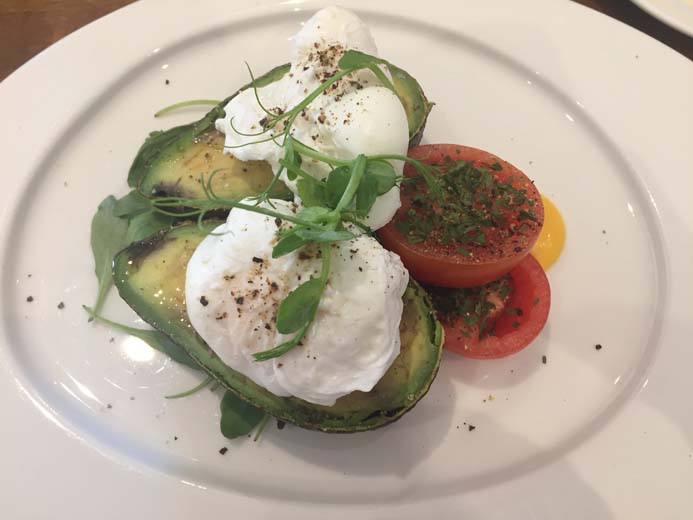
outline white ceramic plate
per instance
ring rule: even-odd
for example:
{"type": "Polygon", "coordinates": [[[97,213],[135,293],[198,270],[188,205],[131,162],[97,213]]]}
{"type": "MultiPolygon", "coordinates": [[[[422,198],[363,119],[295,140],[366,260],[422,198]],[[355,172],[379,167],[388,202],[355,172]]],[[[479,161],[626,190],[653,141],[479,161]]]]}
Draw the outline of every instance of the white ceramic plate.
{"type": "MultiPolygon", "coordinates": [[[[427,129],[427,142],[457,142],[488,149],[524,169],[559,206],[569,229],[563,258],[549,271],[554,297],[549,324],[532,348],[501,361],[477,362],[446,355],[431,393],[408,415],[391,427],[364,434],[338,436],[269,427],[259,443],[226,441],[218,431],[218,396],[206,391],[184,400],[167,401],[162,396],[191,387],[197,377],[132,339],[87,323],[80,304],[92,302],[95,289],[87,226],[97,203],[108,193],[124,194],[126,169],[148,131],[200,117],[193,111],[154,121],[153,111],[172,102],[201,96],[221,98],[246,80],[243,59],[260,72],[287,60],[287,39],[319,5],[299,2],[198,2],[136,3],[78,31],[35,58],[0,85],[0,138],[4,155],[0,234],[2,249],[2,325],[0,399],[4,413],[0,435],[3,465],[0,507],[13,518],[82,518],[243,516],[247,518],[325,518],[417,518],[434,511],[448,518],[682,518],[693,514],[693,430],[690,292],[693,287],[693,211],[692,206],[693,66],[680,55],[628,27],[569,2],[531,1],[517,9],[514,2],[420,2],[403,10],[401,2],[351,2],[371,26],[383,55],[416,75],[436,104],[427,129]]],[[[113,293],[104,313],[122,322],[141,323],[113,293]]]]}
{"type": "Polygon", "coordinates": [[[632,0],[633,3],[668,25],[692,37],[693,37],[693,0],[632,0]]]}

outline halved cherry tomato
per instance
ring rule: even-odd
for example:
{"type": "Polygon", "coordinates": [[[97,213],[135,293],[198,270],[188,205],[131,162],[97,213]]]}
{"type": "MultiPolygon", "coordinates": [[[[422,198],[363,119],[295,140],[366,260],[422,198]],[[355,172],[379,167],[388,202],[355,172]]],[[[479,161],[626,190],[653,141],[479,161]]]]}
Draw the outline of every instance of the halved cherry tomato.
{"type": "MultiPolygon", "coordinates": [[[[444,348],[470,358],[486,359],[499,358],[518,352],[532,342],[544,327],[548,317],[551,299],[550,285],[541,266],[530,254],[508,273],[510,290],[507,297],[502,304],[493,309],[494,323],[480,334],[480,329],[478,325],[470,327],[463,317],[458,314],[438,311],[438,317],[445,329],[445,341],[444,348]]],[[[437,299],[433,296],[434,306],[437,299]]]]}
{"type": "MultiPolygon", "coordinates": [[[[502,207],[495,205],[488,215],[493,214],[493,225],[470,227],[469,235],[483,237],[483,243],[462,243],[456,240],[444,239],[445,229],[424,230],[423,236],[413,237],[402,228],[408,226],[415,228],[426,222],[432,212],[445,216],[453,225],[464,222],[465,214],[446,214],[445,205],[434,202],[426,208],[418,201],[428,193],[422,183],[402,183],[402,205],[391,222],[379,230],[378,234],[384,246],[398,254],[414,278],[422,282],[445,287],[470,287],[482,285],[499,278],[508,272],[528,255],[538,236],[543,224],[544,213],[540,195],[531,180],[513,165],[483,150],[452,144],[435,144],[415,147],[409,150],[409,156],[426,164],[439,166],[437,175],[447,175],[453,162],[464,161],[491,174],[497,182],[491,187],[474,194],[474,208],[481,212],[499,185],[511,186],[513,196],[524,203],[502,207]]],[[[405,177],[411,178],[417,176],[415,167],[407,165],[404,170],[405,177]]],[[[445,195],[453,206],[458,195],[451,187],[445,195]]]]}

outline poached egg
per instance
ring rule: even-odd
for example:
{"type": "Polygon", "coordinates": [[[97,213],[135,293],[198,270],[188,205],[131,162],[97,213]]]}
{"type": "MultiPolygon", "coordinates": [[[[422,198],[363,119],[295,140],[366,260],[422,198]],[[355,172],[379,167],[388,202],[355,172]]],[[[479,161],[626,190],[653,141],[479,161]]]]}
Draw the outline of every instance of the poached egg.
{"type": "MultiPolygon", "coordinates": [[[[186,277],[186,305],[191,324],[224,363],[278,396],[295,396],[309,402],[329,406],[340,397],[357,390],[369,392],[382,377],[400,352],[399,326],[403,308],[403,296],[409,277],[398,256],[386,250],[373,238],[363,235],[347,241],[336,242],[331,247],[331,266],[329,278],[315,318],[302,342],[280,357],[258,363],[252,354],[275,347],[293,336],[280,334],[276,329],[275,320],[279,304],[291,291],[310,278],[319,276],[322,261],[318,249],[305,248],[276,259],[271,256],[279,227],[291,225],[267,216],[234,208],[229,214],[227,221],[201,242],[188,263],[186,277]]],[[[283,213],[294,212],[298,206],[291,202],[272,200],[275,209],[283,213]]]]}
{"type": "MultiPolygon", "coordinates": [[[[400,100],[390,89],[384,87],[370,70],[361,70],[350,74],[340,80],[310,104],[294,122],[291,131],[293,137],[318,151],[339,159],[353,159],[358,155],[393,154],[406,155],[409,140],[407,116],[400,100]]],[[[263,106],[278,113],[290,110],[304,100],[306,96],[339,70],[337,63],[346,50],[354,49],[377,56],[377,49],[369,29],[354,13],[332,5],[317,12],[291,40],[291,69],[282,79],[256,90],[263,106]]],[[[279,161],[284,155],[284,149],[273,141],[251,144],[257,141],[282,132],[281,125],[260,135],[242,135],[261,133],[266,114],[258,103],[253,89],[246,89],[229,101],[225,108],[225,118],[215,121],[216,128],[225,134],[225,151],[244,161],[263,160],[268,162],[275,173],[280,169],[279,161]]],[[[391,220],[400,205],[399,188],[395,187],[378,198],[364,223],[377,230],[391,220]]],[[[303,157],[302,168],[318,179],[325,178],[331,169],[324,163],[303,157]]],[[[296,182],[289,180],[284,172],[281,179],[296,194],[296,182]]],[[[400,161],[392,162],[396,174],[401,175],[403,166],[400,161]]]]}

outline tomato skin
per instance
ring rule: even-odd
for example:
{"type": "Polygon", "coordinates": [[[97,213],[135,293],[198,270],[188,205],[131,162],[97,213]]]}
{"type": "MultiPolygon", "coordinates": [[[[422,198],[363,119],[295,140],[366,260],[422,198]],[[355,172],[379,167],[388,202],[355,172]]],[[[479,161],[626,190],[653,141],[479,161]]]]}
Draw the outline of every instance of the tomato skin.
{"type": "Polygon", "coordinates": [[[548,318],[551,300],[551,292],[547,276],[538,262],[530,254],[509,272],[514,287],[505,308],[522,308],[522,315],[502,313],[495,323],[494,334],[479,339],[478,335],[466,338],[460,331],[464,327],[461,317],[452,324],[443,316],[439,316],[445,332],[445,341],[444,348],[466,357],[480,359],[492,359],[504,357],[520,351],[532,342],[542,330],[548,318]],[[519,325],[514,328],[513,323],[519,325]]]}
{"type": "MultiPolygon", "coordinates": [[[[396,227],[396,223],[406,212],[410,205],[405,193],[402,193],[402,206],[393,220],[377,232],[384,246],[398,254],[413,277],[420,282],[445,287],[472,287],[482,285],[497,279],[507,273],[528,255],[538,236],[544,216],[540,195],[530,180],[519,170],[509,163],[487,152],[474,148],[450,144],[420,145],[410,149],[408,155],[426,164],[442,164],[447,157],[457,160],[472,162],[477,165],[499,163],[503,170],[491,172],[502,182],[510,177],[522,179],[522,187],[526,189],[536,204],[534,209],[539,222],[539,226],[527,236],[522,236],[523,244],[507,244],[502,247],[503,251],[497,255],[490,255],[482,248],[471,248],[474,254],[470,257],[465,256],[448,246],[427,242],[412,244],[396,227]]],[[[415,170],[412,166],[406,165],[404,171],[405,176],[412,176],[415,170]]]]}

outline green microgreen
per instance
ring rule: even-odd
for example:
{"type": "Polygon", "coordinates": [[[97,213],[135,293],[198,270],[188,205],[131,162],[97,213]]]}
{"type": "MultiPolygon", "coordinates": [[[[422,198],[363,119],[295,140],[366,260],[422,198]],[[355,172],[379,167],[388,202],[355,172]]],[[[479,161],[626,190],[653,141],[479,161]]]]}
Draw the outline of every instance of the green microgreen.
{"type": "Polygon", "coordinates": [[[325,181],[325,192],[326,202],[329,207],[335,208],[339,202],[349,182],[351,174],[348,164],[343,166],[340,166],[332,170],[325,181]]]}
{"type": "Polygon", "coordinates": [[[226,391],[221,401],[220,406],[221,417],[220,424],[221,433],[227,438],[233,439],[250,434],[255,427],[262,422],[266,414],[261,410],[253,406],[230,391],[226,391]]]}
{"type": "Polygon", "coordinates": [[[282,237],[273,248],[272,254],[272,258],[279,258],[303,247],[307,242],[293,231],[291,231],[282,237]]]}
{"type": "Polygon", "coordinates": [[[378,196],[386,193],[396,185],[397,177],[394,168],[389,162],[377,160],[369,160],[366,166],[365,177],[372,177],[375,183],[375,190],[378,196]]]}
{"type": "Polygon", "coordinates": [[[375,177],[373,176],[364,175],[363,179],[361,180],[356,192],[355,207],[355,213],[360,217],[366,217],[375,203],[378,196],[378,183],[375,177]]]}
{"type": "Polygon", "coordinates": [[[264,431],[267,424],[271,416],[269,414],[265,414],[265,415],[261,421],[257,429],[257,431],[253,439],[253,442],[258,442],[261,436],[264,431]]]}
{"type": "Polygon", "coordinates": [[[212,383],[215,380],[211,375],[204,380],[200,383],[194,387],[186,391],[170,395],[166,395],[164,399],[177,399],[187,397],[192,395],[200,391],[212,383]]]}
{"type": "MultiPolygon", "coordinates": [[[[221,401],[220,406],[221,415],[220,426],[222,434],[226,437],[232,439],[249,434],[259,423],[260,426],[254,440],[259,438],[268,417],[264,412],[241,399],[231,392],[227,391],[221,401]]],[[[90,318],[114,329],[138,338],[154,349],[168,356],[175,361],[195,370],[202,370],[185,349],[173,341],[165,334],[159,331],[135,328],[109,320],[95,313],[93,309],[87,306],[82,306],[90,318]]],[[[176,399],[190,396],[200,391],[215,381],[213,377],[209,376],[192,389],[179,393],[165,396],[166,399],[176,399]]]]}
{"type": "Polygon", "coordinates": [[[396,90],[390,79],[384,73],[380,66],[384,66],[388,67],[392,64],[385,60],[356,50],[351,50],[346,52],[338,62],[339,69],[349,69],[356,70],[365,68],[370,70],[384,86],[388,88],[397,94],[396,90]]]}
{"type": "Polygon", "coordinates": [[[293,138],[290,141],[292,148],[295,153],[327,164],[334,167],[339,166],[348,166],[352,163],[350,160],[346,160],[335,158],[320,152],[309,146],[293,138]]]}
{"type": "Polygon", "coordinates": [[[111,327],[114,329],[138,338],[146,343],[154,349],[165,354],[175,361],[188,367],[197,370],[202,370],[199,366],[182,347],[173,341],[166,335],[160,331],[154,330],[139,329],[115,322],[100,316],[96,310],[86,306],[82,306],[90,317],[90,321],[93,320],[111,327]]]}
{"type": "Polygon", "coordinates": [[[317,278],[305,282],[289,293],[287,297],[283,299],[278,310],[276,324],[277,331],[283,334],[288,334],[296,332],[309,322],[312,316],[316,312],[320,299],[323,286],[321,279],[317,278]]]}
{"type": "Polygon", "coordinates": [[[126,235],[126,243],[128,244],[142,240],[160,230],[171,227],[174,222],[174,217],[164,215],[153,210],[153,209],[143,213],[139,214],[133,217],[129,220],[128,229],[126,235]]]}
{"type": "Polygon", "coordinates": [[[261,131],[253,133],[247,133],[243,132],[236,128],[233,122],[234,118],[232,116],[229,120],[229,125],[233,132],[239,135],[246,137],[256,137],[261,135],[265,133],[264,127],[261,131]]]}
{"type": "Polygon", "coordinates": [[[256,79],[252,70],[248,62],[244,62],[249,74],[251,80],[250,85],[253,90],[256,101],[258,105],[266,114],[271,115],[275,115],[267,109],[262,103],[259,96],[256,84],[256,79]]]}
{"type": "Polygon", "coordinates": [[[100,203],[91,223],[91,246],[95,264],[95,271],[98,282],[98,288],[96,301],[93,307],[95,314],[99,313],[109,290],[113,283],[112,274],[112,264],[115,254],[121,249],[127,245],[126,236],[128,229],[128,220],[115,215],[117,201],[114,196],[109,196],[100,203]]]}
{"type": "Polygon", "coordinates": [[[260,144],[271,141],[276,141],[277,137],[275,135],[271,135],[266,138],[251,142],[239,144],[240,145],[224,145],[224,149],[231,149],[242,148],[251,145],[260,144]]]}
{"type": "Polygon", "coordinates": [[[361,220],[366,218],[379,197],[397,185],[398,180],[392,161],[406,162],[418,169],[428,184],[430,193],[438,193],[440,189],[430,167],[408,157],[395,154],[368,156],[361,154],[352,159],[337,158],[316,150],[293,137],[291,131],[294,121],[315,99],[344,77],[360,69],[370,69],[383,85],[395,91],[394,86],[381,67],[390,65],[386,61],[351,49],[343,55],[339,62],[339,70],[310,93],[297,105],[286,110],[278,107],[268,107],[263,104],[252,70],[248,67],[255,99],[265,116],[258,124],[264,131],[250,134],[238,131],[232,124],[231,128],[241,136],[258,138],[250,142],[224,147],[228,149],[250,146],[271,141],[283,148],[283,156],[269,187],[248,202],[216,196],[212,187],[213,172],[207,179],[201,178],[205,199],[188,199],[180,197],[161,197],[152,199],[153,210],[169,217],[198,217],[198,225],[202,226],[205,215],[215,209],[237,209],[254,212],[278,219],[289,224],[278,230],[278,240],[272,251],[272,257],[277,258],[297,251],[302,248],[312,248],[321,255],[322,267],[319,277],[304,282],[288,294],[279,305],[276,318],[278,333],[294,335],[274,348],[253,355],[257,362],[279,357],[301,343],[314,319],[329,279],[331,243],[357,238],[349,227],[371,233],[370,228],[361,220]],[[296,181],[297,193],[305,207],[294,214],[278,212],[270,200],[270,193],[283,173],[291,181],[296,181]],[[330,170],[325,179],[316,177],[302,168],[303,157],[325,165],[330,170]]]}
{"type": "Polygon", "coordinates": [[[90,239],[98,285],[96,301],[93,307],[95,314],[99,313],[112,284],[112,265],[115,254],[127,245],[145,238],[160,230],[171,226],[176,218],[183,215],[173,213],[165,215],[157,211],[151,200],[145,197],[138,191],[134,190],[120,199],[110,196],[102,201],[92,219],[90,239]]]}
{"type": "MultiPolygon", "coordinates": [[[[438,198],[443,196],[443,191],[438,181],[434,175],[435,168],[410,157],[395,155],[397,154],[378,154],[380,155],[369,156],[369,160],[376,161],[400,160],[414,167],[420,177],[424,181],[429,192],[432,197],[438,198]]],[[[409,183],[412,184],[416,182],[416,177],[409,183]]]]}
{"type": "Polygon", "coordinates": [[[358,235],[346,230],[324,230],[300,229],[295,232],[295,234],[306,242],[316,242],[320,243],[325,242],[333,242],[354,239],[358,235]]]}
{"type": "Polygon", "coordinates": [[[338,67],[343,70],[349,70],[347,69],[356,70],[381,65],[387,64],[387,61],[381,58],[376,57],[360,51],[354,50],[350,50],[345,52],[338,62],[338,67]]]}
{"type": "Polygon", "coordinates": [[[117,200],[113,209],[113,215],[119,217],[125,217],[130,218],[151,210],[151,202],[149,198],[145,197],[142,193],[137,190],[133,190],[122,198],[117,200]]]}
{"type": "Polygon", "coordinates": [[[322,268],[319,278],[312,279],[300,285],[281,302],[277,314],[276,323],[277,331],[284,334],[296,333],[294,337],[272,349],[254,354],[255,361],[263,361],[281,356],[299,344],[305,336],[311,323],[314,319],[328,280],[330,264],[330,244],[326,242],[321,244],[320,249],[322,261],[322,268]]]}
{"type": "Polygon", "coordinates": [[[325,206],[325,199],[326,195],[325,184],[317,181],[311,177],[312,180],[304,179],[299,179],[297,182],[297,193],[305,207],[314,207],[325,206]]]}

